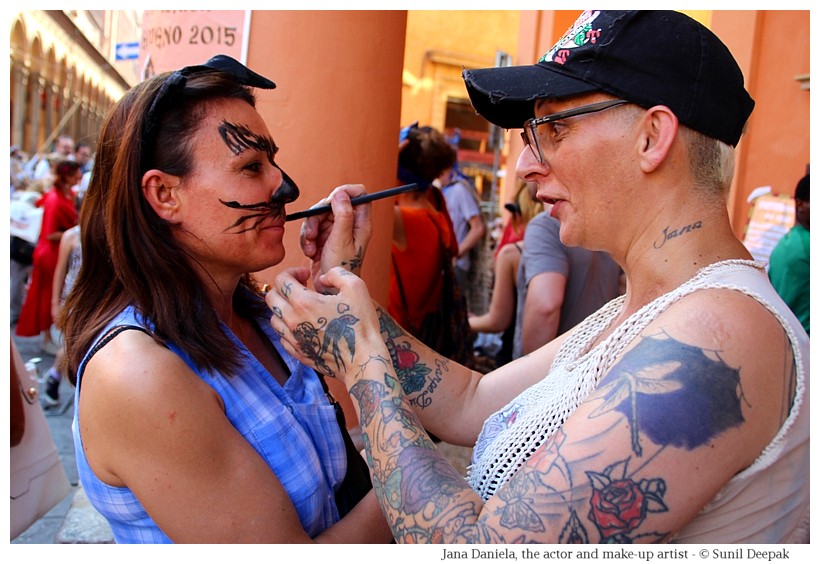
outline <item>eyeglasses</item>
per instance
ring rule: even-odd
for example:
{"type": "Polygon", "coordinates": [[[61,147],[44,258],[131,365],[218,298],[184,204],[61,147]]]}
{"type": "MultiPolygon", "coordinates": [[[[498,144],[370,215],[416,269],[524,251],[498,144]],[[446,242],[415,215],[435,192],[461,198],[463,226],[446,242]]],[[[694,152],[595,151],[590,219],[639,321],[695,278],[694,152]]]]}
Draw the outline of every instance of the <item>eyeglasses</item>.
{"type": "Polygon", "coordinates": [[[542,128],[539,134],[539,127],[567,118],[602,111],[610,108],[629,103],[626,99],[616,99],[591,104],[528,120],[524,123],[521,135],[524,142],[542,165],[546,160],[543,154],[542,146],[550,143],[555,133],[552,128],[542,128]]]}

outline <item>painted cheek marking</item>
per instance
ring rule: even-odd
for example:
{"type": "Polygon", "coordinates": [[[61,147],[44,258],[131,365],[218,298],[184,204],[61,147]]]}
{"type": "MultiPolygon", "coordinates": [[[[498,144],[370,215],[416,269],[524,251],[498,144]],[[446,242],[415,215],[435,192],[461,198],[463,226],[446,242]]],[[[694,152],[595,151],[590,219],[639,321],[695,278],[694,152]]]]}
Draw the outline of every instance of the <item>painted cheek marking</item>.
{"type": "Polygon", "coordinates": [[[270,163],[282,172],[283,181],[273,196],[270,201],[244,204],[234,201],[219,201],[225,206],[234,209],[247,210],[252,212],[241,217],[226,229],[225,232],[242,227],[233,233],[242,233],[257,228],[268,216],[277,219],[285,214],[284,204],[295,200],[299,194],[298,188],[290,178],[274,161],[274,157],[278,149],[271,138],[253,133],[248,127],[223,121],[218,128],[219,133],[223,141],[233,154],[238,155],[249,149],[265,152],[270,163]]]}

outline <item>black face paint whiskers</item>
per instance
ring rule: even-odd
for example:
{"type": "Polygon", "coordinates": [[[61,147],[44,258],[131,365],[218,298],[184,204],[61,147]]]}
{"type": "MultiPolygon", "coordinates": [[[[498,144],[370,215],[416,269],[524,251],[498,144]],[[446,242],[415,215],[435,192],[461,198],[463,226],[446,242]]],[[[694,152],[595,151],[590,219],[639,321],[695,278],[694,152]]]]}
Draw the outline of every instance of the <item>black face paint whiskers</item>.
{"type": "Polygon", "coordinates": [[[234,209],[247,210],[256,213],[250,213],[241,217],[224,231],[227,232],[236,228],[245,227],[232,232],[238,234],[256,229],[266,218],[278,219],[285,215],[283,202],[275,201],[261,202],[253,204],[241,204],[235,201],[226,202],[220,199],[220,202],[227,207],[234,209]]]}

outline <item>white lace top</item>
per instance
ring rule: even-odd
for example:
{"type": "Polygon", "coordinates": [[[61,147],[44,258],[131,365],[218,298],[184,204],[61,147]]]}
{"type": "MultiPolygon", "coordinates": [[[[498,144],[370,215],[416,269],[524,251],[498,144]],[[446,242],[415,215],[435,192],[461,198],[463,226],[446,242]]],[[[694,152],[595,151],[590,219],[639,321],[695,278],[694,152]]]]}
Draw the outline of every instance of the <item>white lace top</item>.
{"type": "MultiPolygon", "coordinates": [[[[776,436],[754,464],[733,478],[697,518],[676,536],[676,540],[687,542],[784,542],[808,515],[809,487],[809,395],[808,391],[809,353],[808,338],[800,325],[770,285],[762,262],[730,260],[705,267],[680,287],[648,304],[632,315],[605,339],[589,350],[597,336],[607,329],[623,307],[624,296],[617,298],[580,324],[563,344],[545,378],[520,394],[486,421],[475,447],[467,478],[473,489],[485,500],[489,499],[567,419],[596,387],[600,379],[611,367],[625,349],[654,320],[674,302],[697,290],[722,288],[737,290],[755,299],[772,312],[784,328],[792,344],[797,366],[797,389],[791,413],[776,436]],[[747,483],[775,464],[782,489],[747,483]],[[725,494],[731,490],[734,501],[727,506],[725,494]],[[752,515],[741,506],[750,503],[754,510],[752,515]],[[713,520],[706,518],[713,513],[718,516],[713,520]]],[[[764,475],[771,482],[772,476],[764,475]]]]}

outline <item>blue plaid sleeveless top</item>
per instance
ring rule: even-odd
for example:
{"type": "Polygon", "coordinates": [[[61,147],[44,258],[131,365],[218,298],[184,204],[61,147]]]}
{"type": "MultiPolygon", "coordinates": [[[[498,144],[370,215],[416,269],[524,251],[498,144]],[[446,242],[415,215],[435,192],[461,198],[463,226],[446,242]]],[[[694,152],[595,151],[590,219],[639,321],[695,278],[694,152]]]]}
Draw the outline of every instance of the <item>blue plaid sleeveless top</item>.
{"type": "MultiPolygon", "coordinates": [[[[346,456],[334,409],[329,403],[316,373],[293,358],[284,350],[267,319],[259,319],[258,324],[283,358],[291,374],[283,387],[276,381],[224,324],[223,329],[244,355],[245,361],[240,371],[229,376],[199,371],[186,354],[173,346],[169,348],[218,393],[225,405],[225,414],[234,426],[268,464],[290,496],[305,531],[312,538],[339,520],[333,492],[344,478],[346,470],[346,456]]],[[[75,395],[75,411],[72,428],[80,482],[90,502],[109,522],[117,543],[168,543],[172,542],[156,524],[130,489],[110,486],[102,482],[92,471],[84,454],[79,422],[79,394],[81,390],[82,373],[89,358],[88,352],[79,367],[75,395]]],[[[117,326],[134,325],[150,329],[152,325],[132,308],[128,306],[99,335],[104,336],[117,326]]]]}

